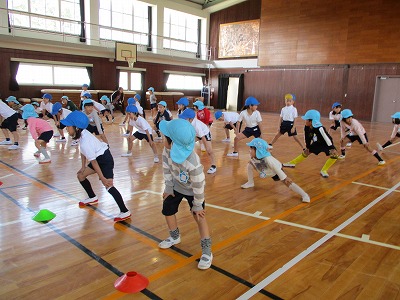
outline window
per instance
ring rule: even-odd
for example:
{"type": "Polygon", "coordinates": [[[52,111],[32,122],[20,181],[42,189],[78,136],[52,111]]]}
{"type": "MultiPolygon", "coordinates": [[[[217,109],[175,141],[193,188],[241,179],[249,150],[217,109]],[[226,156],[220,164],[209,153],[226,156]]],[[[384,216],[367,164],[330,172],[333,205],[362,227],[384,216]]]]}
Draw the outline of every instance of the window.
{"type": "Polygon", "coordinates": [[[8,0],[8,8],[10,11],[10,21],[13,26],[19,27],[32,28],[47,31],[59,32],[76,35],[80,34],[80,9],[79,0],[8,0]]]}
{"type": "Polygon", "coordinates": [[[163,42],[164,48],[174,49],[196,53],[197,52],[198,32],[198,21],[199,17],[185,13],[165,8],[164,13],[164,40],[163,42]]]}
{"type": "Polygon", "coordinates": [[[125,91],[126,90],[137,91],[141,91],[142,89],[142,74],[139,72],[120,71],[119,86],[123,87],[125,91]]]}
{"type": "Polygon", "coordinates": [[[167,89],[192,90],[201,90],[203,86],[203,83],[202,76],[194,76],[182,75],[170,74],[168,78],[167,84],[167,89]]]}
{"type": "Polygon", "coordinates": [[[148,36],[148,4],[134,0],[100,0],[99,16],[100,36],[101,39],[120,41],[130,43],[146,45],[148,36]]]}
{"type": "Polygon", "coordinates": [[[88,74],[86,67],[61,66],[40,64],[36,64],[20,63],[16,77],[18,84],[23,85],[51,85],[76,86],[80,87],[84,83],[88,83],[90,82],[88,74]]]}

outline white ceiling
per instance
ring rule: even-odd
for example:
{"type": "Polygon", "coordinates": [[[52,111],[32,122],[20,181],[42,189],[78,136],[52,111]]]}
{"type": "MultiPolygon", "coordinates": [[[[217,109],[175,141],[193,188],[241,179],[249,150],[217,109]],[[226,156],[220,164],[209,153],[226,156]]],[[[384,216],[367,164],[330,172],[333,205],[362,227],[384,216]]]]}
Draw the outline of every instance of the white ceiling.
{"type": "Polygon", "coordinates": [[[198,5],[203,9],[211,13],[224,9],[242,2],[247,1],[245,0],[184,0],[187,2],[193,3],[198,5]]]}

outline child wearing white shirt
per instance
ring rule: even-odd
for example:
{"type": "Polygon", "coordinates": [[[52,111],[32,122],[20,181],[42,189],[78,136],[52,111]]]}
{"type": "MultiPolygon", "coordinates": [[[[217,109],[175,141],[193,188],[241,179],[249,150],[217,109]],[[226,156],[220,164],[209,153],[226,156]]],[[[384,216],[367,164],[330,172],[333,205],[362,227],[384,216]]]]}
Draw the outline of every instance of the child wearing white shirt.
{"type": "Polygon", "coordinates": [[[228,112],[216,111],[214,115],[217,121],[220,120],[224,122],[224,128],[226,136],[226,139],[223,139],[222,142],[230,142],[230,130],[232,130],[236,131],[237,123],[239,119],[239,114],[236,112],[228,112]]]}

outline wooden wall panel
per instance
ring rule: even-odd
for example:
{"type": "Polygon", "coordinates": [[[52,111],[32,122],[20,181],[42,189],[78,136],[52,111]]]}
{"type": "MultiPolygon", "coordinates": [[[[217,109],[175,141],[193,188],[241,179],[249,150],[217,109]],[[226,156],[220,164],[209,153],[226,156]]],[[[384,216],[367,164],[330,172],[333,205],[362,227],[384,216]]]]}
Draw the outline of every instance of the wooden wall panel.
{"type": "Polygon", "coordinates": [[[284,1],[262,0],[259,57],[259,66],[291,65],[328,64],[344,64],[396,62],[400,62],[400,47],[394,41],[400,40],[400,31],[394,29],[399,22],[400,1],[394,0],[387,0],[383,1],[377,0],[356,1],[346,0],[330,0],[322,2],[318,0],[304,0],[284,1]]]}

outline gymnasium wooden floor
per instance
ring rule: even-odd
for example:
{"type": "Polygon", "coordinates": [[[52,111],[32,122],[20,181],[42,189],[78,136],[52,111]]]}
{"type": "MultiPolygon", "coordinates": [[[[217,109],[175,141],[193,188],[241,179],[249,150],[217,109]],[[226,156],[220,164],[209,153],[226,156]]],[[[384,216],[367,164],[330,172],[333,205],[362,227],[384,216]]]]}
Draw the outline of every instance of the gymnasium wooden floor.
{"type": "MultiPolygon", "coordinates": [[[[126,139],[120,136],[123,130],[117,123],[104,126],[115,161],[115,185],[122,194],[128,207],[132,212],[132,220],[114,225],[112,217],[119,212],[117,206],[94,175],[89,178],[100,199],[98,206],[79,208],[78,201],[87,197],[75,177],[81,165],[79,152],[76,148],[50,141],[49,145],[52,161],[50,165],[39,165],[33,154],[34,144],[29,132],[19,130],[22,149],[10,152],[6,146],[0,146],[0,223],[0,299],[268,299],[400,299],[400,176],[400,144],[389,148],[382,154],[387,163],[384,167],[377,167],[377,161],[358,144],[349,149],[345,160],[337,162],[329,171],[330,177],[324,180],[318,173],[326,159],[325,155],[311,156],[294,169],[285,169],[286,173],[311,196],[311,203],[306,204],[282,183],[260,178],[255,179],[256,187],[244,190],[239,186],[247,181],[246,166],[248,159],[247,140],[240,142],[240,158],[225,157],[232,146],[219,141],[225,138],[221,121],[212,126],[213,146],[217,159],[217,174],[206,176],[207,217],[212,235],[214,259],[212,267],[205,271],[197,270],[197,261],[201,251],[197,227],[188,210],[188,205],[183,203],[178,214],[182,243],[168,250],[160,250],[157,246],[160,241],[168,236],[167,226],[161,213],[163,184],[162,164],[153,164],[152,152],[146,142],[135,142],[131,158],[119,157],[127,148],[126,139]],[[147,277],[151,281],[146,290],[136,294],[124,294],[114,288],[115,279],[129,271],[135,271],[147,277]],[[45,225],[31,219],[40,209],[48,209],[56,213],[57,217],[45,225]]],[[[274,146],[273,155],[283,163],[300,154],[300,147],[286,136],[282,136],[274,146]]],[[[386,142],[392,130],[392,124],[363,122],[372,145],[386,142]]],[[[271,141],[278,126],[278,115],[263,113],[263,137],[271,141]]],[[[196,150],[207,170],[209,166],[209,157],[196,146],[196,150]]],[[[334,132],[333,137],[338,148],[339,132],[334,132]]],[[[302,133],[303,121],[298,120],[298,131],[302,133]]],[[[329,127],[328,119],[323,119],[324,126],[329,127]]],[[[160,142],[157,147],[161,156],[162,146],[160,142]]]]}

